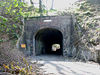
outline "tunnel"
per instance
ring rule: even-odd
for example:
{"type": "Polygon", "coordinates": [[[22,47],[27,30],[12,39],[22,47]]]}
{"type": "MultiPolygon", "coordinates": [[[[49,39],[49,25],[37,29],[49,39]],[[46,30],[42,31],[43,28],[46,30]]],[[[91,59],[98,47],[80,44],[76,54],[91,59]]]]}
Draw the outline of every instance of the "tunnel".
{"type": "Polygon", "coordinates": [[[47,29],[42,29],[38,31],[35,37],[35,51],[36,55],[47,54],[61,55],[63,55],[63,36],[61,32],[59,30],[51,28],[45,28],[47,29]],[[59,44],[60,45],[60,49],[55,50],[57,51],[52,51],[52,45],[54,44],[59,44]]]}

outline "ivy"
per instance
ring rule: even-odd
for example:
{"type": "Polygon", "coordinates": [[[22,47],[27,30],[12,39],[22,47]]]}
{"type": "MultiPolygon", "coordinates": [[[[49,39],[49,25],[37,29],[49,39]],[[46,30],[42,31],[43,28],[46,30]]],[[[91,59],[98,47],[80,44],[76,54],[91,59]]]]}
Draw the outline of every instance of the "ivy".
{"type": "Polygon", "coordinates": [[[21,30],[20,28],[19,30],[20,26],[23,26],[19,24],[21,24],[21,20],[20,20],[22,16],[23,18],[23,9],[24,3],[20,2],[20,0],[7,0],[5,1],[0,1],[0,10],[2,10],[2,12],[0,14],[1,15],[0,18],[0,33],[6,33],[11,36],[17,38],[18,38],[19,33],[17,32],[21,32],[21,30]]]}

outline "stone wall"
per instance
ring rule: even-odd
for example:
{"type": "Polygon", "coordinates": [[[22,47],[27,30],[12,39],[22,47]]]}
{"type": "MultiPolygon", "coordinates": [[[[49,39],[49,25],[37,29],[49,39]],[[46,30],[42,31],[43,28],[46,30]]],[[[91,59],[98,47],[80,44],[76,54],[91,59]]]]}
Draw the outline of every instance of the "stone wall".
{"type": "Polygon", "coordinates": [[[24,24],[25,24],[24,26],[23,33],[20,39],[19,38],[19,43],[18,43],[20,50],[24,52],[24,54],[29,55],[34,55],[41,54],[41,51],[39,49],[44,46],[43,43],[44,42],[38,41],[37,41],[35,37],[36,37],[37,33],[40,32],[41,34],[41,30],[47,29],[48,31],[48,28],[52,30],[52,29],[61,32],[63,39],[63,54],[61,55],[66,56],[78,58],[84,60],[91,60],[100,62],[100,49],[95,51],[96,52],[93,52],[89,50],[88,51],[86,47],[86,50],[85,47],[83,46],[84,48],[85,49],[83,49],[79,47],[83,45],[77,44],[79,45],[76,44],[79,43],[79,39],[76,29],[75,31],[75,26],[76,20],[75,22],[75,17],[71,15],[66,15],[68,16],[53,16],[37,17],[29,18],[25,19],[24,24]],[[21,44],[26,44],[26,48],[21,48],[21,44]],[[38,45],[35,44],[38,43],[38,45]]]}
{"type": "Polygon", "coordinates": [[[50,28],[55,29],[61,32],[63,36],[63,54],[64,56],[68,55],[72,55],[71,54],[72,49],[71,51],[72,44],[73,45],[71,41],[72,41],[71,34],[72,36],[73,30],[73,26],[75,25],[74,18],[72,15],[69,15],[65,16],[51,16],[37,17],[29,18],[25,19],[24,23],[25,21],[24,31],[21,39],[19,45],[20,50],[21,50],[26,54],[31,54],[36,55],[36,49],[35,51],[36,47],[35,46],[36,42],[35,37],[38,31],[42,29],[50,28]],[[25,45],[26,43],[26,48],[21,48],[20,45],[24,43],[25,45]],[[49,22],[46,22],[47,21],[49,22]]]}

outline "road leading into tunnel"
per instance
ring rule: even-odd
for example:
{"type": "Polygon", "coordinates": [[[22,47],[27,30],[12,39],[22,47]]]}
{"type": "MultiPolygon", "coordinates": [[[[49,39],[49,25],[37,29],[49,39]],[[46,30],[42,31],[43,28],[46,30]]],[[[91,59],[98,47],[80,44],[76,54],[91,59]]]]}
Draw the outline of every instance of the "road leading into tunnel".
{"type": "Polygon", "coordinates": [[[79,61],[75,61],[74,59],[68,59],[70,58],[66,59],[64,57],[55,55],[41,55],[39,56],[31,57],[31,61],[32,63],[37,62],[40,68],[43,69],[44,73],[44,74],[57,75],[100,75],[100,65],[96,63],[92,62],[85,62],[87,63],[79,61]]]}

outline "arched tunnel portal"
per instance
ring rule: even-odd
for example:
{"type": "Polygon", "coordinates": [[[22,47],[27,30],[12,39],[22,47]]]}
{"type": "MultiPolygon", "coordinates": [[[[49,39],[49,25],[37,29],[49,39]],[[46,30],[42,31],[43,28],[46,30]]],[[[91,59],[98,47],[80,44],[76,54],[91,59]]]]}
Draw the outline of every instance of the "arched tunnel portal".
{"type": "Polygon", "coordinates": [[[46,29],[42,29],[38,31],[35,37],[35,51],[36,55],[45,54],[52,54],[59,55],[63,55],[63,36],[61,32],[62,31],[56,30],[58,29],[48,28],[44,28],[46,29]],[[52,45],[54,44],[59,44],[60,45],[60,49],[56,50],[57,51],[52,51],[52,45]]]}

